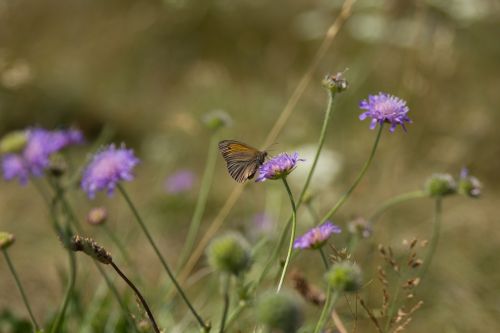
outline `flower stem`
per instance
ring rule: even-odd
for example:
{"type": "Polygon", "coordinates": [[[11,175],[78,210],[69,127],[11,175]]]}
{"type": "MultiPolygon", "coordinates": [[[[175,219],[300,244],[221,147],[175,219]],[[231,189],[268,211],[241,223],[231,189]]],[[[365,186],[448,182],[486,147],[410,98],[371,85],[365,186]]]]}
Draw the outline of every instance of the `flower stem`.
{"type": "Polygon", "coordinates": [[[337,291],[332,292],[330,287],[328,287],[327,293],[327,297],[324,305],[319,319],[315,328],[314,333],[320,333],[322,330],[325,324],[325,322],[327,318],[332,311],[332,309],[336,302],[339,296],[339,292],[337,291]]]}
{"type": "Polygon", "coordinates": [[[429,195],[424,191],[418,190],[412,192],[404,193],[389,199],[380,206],[372,215],[369,219],[370,223],[374,224],[373,223],[380,218],[380,216],[386,212],[389,209],[404,202],[414,199],[427,197],[429,195]]]}
{"type": "Polygon", "coordinates": [[[435,207],[433,227],[433,231],[429,249],[424,260],[422,267],[418,276],[422,279],[427,272],[432,260],[436,250],[439,238],[441,226],[442,208],[442,198],[438,197],[435,201],[435,207]]]}
{"type": "Polygon", "coordinates": [[[322,224],[332,217],[337,211],[345,202],[357,186],[365,174],[369,167],[373,159],[379,143],[381,136],[383,128],[383,123],[379,127],[379,128],[370,154],[362,169],[353,183],[349,189],[343,194],[332,208],[322,219],[319,224],[322,224]]]}
{"type": "Polygon", "coordinates": [[[167,263],[160,252],[152,237],[133,203],[124,188],[118,183],[117,187],[127,203],[141,228],[144,233],[166,272],[184,301],[204,331],[207,332],[210,330],[210,325],[204,322],[200,315],[196,311],[179,284],[167,263]]]}
{"type": "Polygon", "coordinates": [[[329,268],[329,263],[327,258],[322,247],[318,249],[320,250],[319,251],[324,265],[326,270],[330,269],[329,268]]]}
{"type": "Polygon", "coordinates": [[[306,193],[308,189],[313,176],[326,138],[326,134],[330,118],[333,113],[333,103],[335,95],[334,91],[328,90],[328,102],[324,118],[316,151],[311,168],[310,169],[303,187],[301,191],[297,202],[297,206],[300,206],[306,193]]]}
{"type": "Polygon", "coordinates": [[[34,316],[27,297],[19,278],[14,267],[6,249],[5,248],[2,252],[4,256],[12,275],[13,275],[14,279],[22,297],[24,303],[28,311],[33,326],[34,332],[39,332],[40,328],[34,316]]]}
{"type": "MultiPolygon", "coordinates": [[[[329,91],[329,97],[327,107],[323,121],[318,144],[311,168],[310,169],[303,187],[299,195],[299,199],[297,202],[297,209],[302,203],[305,195],[308,189],[316,167],[326,138],[326,134],[329,122],[333,113],[333,103],[335,95],[333,92],[329,91]]],[[[259,285],[267,274],[272,265],[275,261],[284,243],[287,234],[293,219],[293,214],[288,220],[273,251],[271,256],[265,265],[255,285],[259,285]]]]}
{"type": "Polygon", "coordinates": [[[222,276],[223,292],[223,299],[224,303],[221,321],[220,326],[219,333],[223,333],[225,328],[226,321],[229,308],[230,299],[229,297],[230,277],[231,276],[226,275],[222,276]]]}
{"type": "Polygon", "coordinates": [[[186,240],[179,259],[178,264],[177,271],[180,271],[185,265],[189,255],[193,248],[199,229],[203,215],[205,210],[208,197],[213,180],[213,176],[215,171],[217,152],[218,135],[214,132],[211,137],[208,149],[208,155],[206,164],[201,183],[201,187],[190,224],[186,240]]]}
{"type": "MultiPolygon", "coordinates": [[[[74,252],[68,250],[68,253],[70,269],[69,279],[68,283],[63,302],[56,319],[51,329],[51,333],[57,333],[61,331],[61,327],[64,320],[64,317],[75,285],[76,277],[76,263],[75,256],[74,252]]],[[[67,242],[64,239],[63,242],[67,242]]]]}
{"type": "Polygon", "coordinates": [[[389,332],[390,327],[397,308],[398,303],[398,298],[403,280],[403,277],[401,273],[400,274],[396,282],[395,290],[393,294],[392,300],[387,313],[387,317],[383,332],[389,332]]]}
{"type": "Polygon", "coordinates": [[[296,228],[296,207],[294,199],[290,188],[287,181],[286,182],[286,177],[282,178],[283,182],[288,194],[290,201],[292,209],[292,228],[291,232],[289,245],[286,258],[281,275],[277,289],[277,293],[280,291],[283,284],[287,269],[289,265],[292,252],[293,248],[293,243],[295,238],[296,228]]]}
{"type": "Polygon", "coordinates": [[[146,301],[140,292],[136,287],[126,276],[116,265],[114,262],[110,262],[110,264],[120,276],[133,290],[139,299],[145,310],[149,318],[156,333],[160,333],[160,331],[157,325],[153,315],[146,301]]]}

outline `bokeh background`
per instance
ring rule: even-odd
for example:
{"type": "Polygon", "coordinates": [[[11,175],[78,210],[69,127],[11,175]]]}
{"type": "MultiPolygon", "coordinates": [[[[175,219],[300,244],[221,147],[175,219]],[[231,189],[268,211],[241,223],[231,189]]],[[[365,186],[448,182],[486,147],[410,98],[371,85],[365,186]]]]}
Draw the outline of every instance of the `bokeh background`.
{"type": "MultiPolygon", "coordinates": [[[[74,165],[84,162],[92,142],[105,127],[113,132],[112,142],[123,142],[135,149],[142,162],[135,181],[127,186],[169,260],[174,263],[188,228],[205,162],[210,133],[200,120],[209,112],[222,109],[233,118],[232,126],[222,131],[221,138],[235,138],[259,147],[313,59],[326,31],[338,15],[342,2],[333,0],[247,1],[210,0],[121,1],[40,1],[0,1],[0,134],[34,125],[50,128],[77,125],[85,134],[90,144],[72,151],[74,165]],[[198,176],[193,189],[181,195],[168,194],[163,186],[166,177],[181,169],[189,169],[198,176]]],[[[395,195],[420,188],[433,172],[447,172],[457,175],[464,165],[484,183],[483,196],[477,201],[458,196],[445,201],[442,238],[428,277],[417,296],[426,302],[406,331],[411,332],[500,332],[500,234],[498,223],[500,152],[500,92],[500,2],[493,0],[462,0],[382,1],[360,0],[354,4],[351,15],[320,64],[282,133],[270,148],[271,154],[297,150],[306,154],[317,141],[327,97],[320,83],[324,74],[344,71],[351,87],[336,98],[334,116],[329,128],[325,154],[313,184],[314,206],[320,214],[326,212],[354,178],[367,157],[376,132],[368,130],[368,121],[360,122],[358,103],[370,93],[385,91],[407,99],[413,121],[407,134],[398,129],[395,134],[384,133],[374,164],[348,203],[338,213],[334,222],[344,227],[353,217],[370,215],[383,201],[395,195]]],[[[0,187],[0,229],[16,234],[17,242],[10,252],[40,319],[56,310],[62,295],[66,256],[49,226],[47,209],[33,187],[2,181],[0,187]]],[[[80,191],[74,191],[71,198],[82,221],[89,208],[99,204],[109,208],[111,228],[127,243],[147,285],[146,295],[154,295],[164,276],[120,196],[109,198],[103,195],[90,202],[80,191]]],[[[240,229],[250,236],[256,228],[254,216],[266,210],[275,226],[266,231],[272,236],[286,222],[289,207],[280,184],[249,184],[228,217],[224,229],[240,229]]],[[[432,201],[424,199],[391,210],[375,227],[372,242],[392,245],[397,252],[403,239],[431,237],[432,201]]],[[[219,211],[235,185],[218,156],[216,172],[203,222],[204,229],[219,211]]],[[[4,260],[0,260],[0,312],[6,309],[23,318],[26,313],[4,260]]],[[[79,257],[81,269],[77,287],[89,300],[101,281],[86,257],[79,257]]],[[[321,262],[310,254],[293,265],[320,285],[321,262]]],[[[86,226],[87,233],[106,245],[111,243],[98,229],[86,226]]],[[[299,214],[300,232],[309,227],[311,216],[305,210],[299,214]]],[[[291,182],[297,192],[303,182],[300,166],[291,182]]],[[[368,320],[360,318],[362,332],[374,331],[368,320]]],[[[361,247],[354,257],[362,261],[370,247],[361,247]]],[[[204,293],[199,284],[190,288],[190,294],[204,293]]],[[[374,265],[365,274],[366,281],[375,277],[374,265]]],[[[217,289],[216,277],[205,279],[217,289]]],[[[217,311],[203,300],[208,313],[217,311]]],[[[373,291],[374,307],[381,296],[373,291]]],[[[344,246],[342,237],[338,237],[338,247],[344,246]]],[[[314,317],[319,311],[309,309],[314,317]]],[[[199,268],[207,265],[202,259],[199,268]]]]}

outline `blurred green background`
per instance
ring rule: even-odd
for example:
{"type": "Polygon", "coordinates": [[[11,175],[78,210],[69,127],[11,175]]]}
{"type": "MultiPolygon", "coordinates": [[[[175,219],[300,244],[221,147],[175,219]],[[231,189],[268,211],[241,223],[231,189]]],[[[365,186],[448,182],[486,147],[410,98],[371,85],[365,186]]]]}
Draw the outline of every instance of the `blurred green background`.
{"type": "MultiPolygon", "coordinates": [[[[142,160],[136,180],[127,187],[148,222],[168,259],[173,263],[182,245],[196,198],[210,134],[200,120],[208,111],[223,110],[233,117],[233,126],[224,130],[221,137],[238,139],[256,146],[261,145],[314,56],[326,31],[338,15],[342,2],[322,0],[258,1],[203,1],[181,0],[149,1],[50,1],[25,0],[21,1],[0,1],[0,134],[34,125],[50,128],[75,125],[82,129],[91,143],[105,126],[114,129],[113,142],[126,142],[142,160]],[[193,191],[175,197],[164,192],[164,179],[179,169],[191,169],[199,176],[193,191]]],[[[464,165],[485,184],[480,201],[457,197],[445,201],[442,237],[427,280],[417,296],[426,302],[406,331],[411,332],[500,332],[500,234],[498,223],[500,152],[500,92],[500,3],[494,0],[360,1],[355,2],[352,14],[320,64],[282,133],[270,149],[272,155],[282,151],[305,151],[317,142],[327,96],[320,84],[324,74],[344,71],[351,87],[336,98],[334,115],[326,140],[327,157],[313,184],[316,209],[323,215],[350,184],[368,156],[375,133],[368,129],[369,123],[358,121],[360,99],[383,90],[408,100],[412,121],[407,134],[398,129],[394,134],[384,133],[375,162],[349,202],[338,212],[335,222],[343,227],[352,217],[369,215],[383,201],[395,195],[421,188],[426,178],[436,171],[457,174],[464,165]]],[[[49,226],[47,209],[31,185],[24,187],[2,181],[0,188],[0,229],[16,234],[17,242],[10,252],[40,319],[56,310],[65,286],[59,282],[68,260],[49,226]]],[[[89,208],[100,203],[110,210],[110,224],[128,244],[145,280],[154,281],[164,276],[120,197],[99,196],[92,202],[76,190],[72,195],[82,221],[89,208]]],[[[432,201],[424,199],[391,210],[375,227],[373,241],[391,245],[397,250],[403,239],[431,237],[432,201]]],[[[250,184],[228,217],[225,228],[251,230],[252,216],[267,209],[281,227],[288,214],[289,205],[279,183],[250,184]]],[[[219,158],[202,229],[207,227],[235,186],[219,158]]],[[[0,260],[0,311],[7,308],[22,317],[26,313],[4,260],[0,260]]],[[[79,289],[90,298],[100,279],[88,259],[80,256],[79,289]]],[[[321,283],[321,262],[310,254],[296,263],[314,283],[321,283]]],[[[109,240],[95,228],[86,227],[87,233],[109,247],[109,240]]],[[[87,145],[74,151],[74,163],[82,163],[89,152],[87,145]]],[[[299,232],[308,228],[310,216],[300,211],[299,232]]],[[[363,333],[373,331],[368,320],[362,319],[359,328],[363,333]]],[[[303,183],[298,173],[291,181],[296,191],[303,183]]],[[[361,261],[369,249],[361,247],[355,257],[361,261]]],[[[146,294],[155,295],[156,281],[147,287],[146,294]]],[[[364,272],[366,281],[375,277],[375,269],[364,272]]],[[[382,297],[374,291],[373,305],[382,297]]],[[[338,247],[344,246],[340,237],[338,247]]]]}

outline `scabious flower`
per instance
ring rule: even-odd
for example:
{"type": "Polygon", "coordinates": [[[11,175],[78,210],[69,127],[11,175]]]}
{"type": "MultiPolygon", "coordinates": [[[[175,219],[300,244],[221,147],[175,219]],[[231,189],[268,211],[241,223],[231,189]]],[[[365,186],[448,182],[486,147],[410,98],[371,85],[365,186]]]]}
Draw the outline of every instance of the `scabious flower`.
{"type": "Polygon", "coordinates": [[[391,123],[390,132],[394,132],[395,128],[399,125],[406,131],[405,123],[412,123],[411,119],[407,116],[409,109],[405,101],[395,96],[380,92],[378,95],[369,95],[367,100],[362,100],[359,105],[360,108],[367,111],[358,116],[361,121],[368,117],[372,118],[370,129],[374,129],[377,124],[391,123]]]}
{"type": "Polygon", "coordinates": [[[435,173],[426,181],[425,185],[425,189],[426,193],[433,197],[442,197],[450,195],[456,194],[457,190],[457,184],[455,180],[452,175],[448,174],[440,173],[435,173]]]}
{"type": "Polygon", "coordinates": [[[303,235],[297,238],[294,242],[294,249],[317,249],[322,247],[326,242],[332,234],[341,232],[340,228],[329,221],[328,221],[323,224],[317,227],[311,229],[303,235]]]}
{"type": "Polygon", "coordinates": [[[188,191],[193,187],[195,181],[195,177],[194,173],[188,170],[181,170],[168,177],[165,183],[165,188],[168,193],[172,194],[176,194],[188,191]]]}
{"type": "Polygon", "coordinates": [[[85,169],[83,173],[81,184],[82,189],[86,192],[89,198],[94,198],[97,191],[107,190],[108,195],[112,195],[119,181],[130,181],[134,179],[133,171],[134,167],[140,162],[131,149],[127,149],[123,144],[119,149],[113,143],[101,150],[93,156],[90,162],[85,169]]]}
{"type": "Polygon", "coordinates": [[[2,166],[4,179],[9,180],[14,178],[18,178],[21,184],[26,184],[30,176],[38,177],[43,175],[45,170],[50,166],[50,159],[53,154],[71,145],[80,144],[84,141],[82,133],[77,129],[51,131],[40,128],[32,128],[23,131],[26,138],[23,146],[19,147],[21,151],[15,154],[7,154],[2,157],[2,166]]]}
{"type": "Polygon", "coordinates": [[[460,175],[460,178],[458,184],[458,191],[460,194],[468,196],[473,198],[477,198],[481,195],[482,185],[480,181],[475,177],[470,175],[468,168],[462,168],[460,175]]]}
{"type": "Polygon", "coordinates": [[[273,180],[283,178],[285,177],[294,170],[298,161],[303,161],[303,159],[298,159],[298,152],[291,155],[285,153],[281,153],[263,164],[259,169],[259,175],[256,180],[256,182],[262,182],[268,179],[273,180]]]}

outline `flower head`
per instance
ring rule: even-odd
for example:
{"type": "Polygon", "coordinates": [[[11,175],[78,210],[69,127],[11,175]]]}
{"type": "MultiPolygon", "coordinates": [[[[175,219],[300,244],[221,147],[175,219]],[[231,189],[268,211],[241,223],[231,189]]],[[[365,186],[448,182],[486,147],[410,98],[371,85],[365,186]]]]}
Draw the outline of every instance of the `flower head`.
{"type": "Polygon", "coordinates": [[[8,181],[13,179],[17,177],[21,185],[26,185],[29,179],[30,173],[25,160],[19,155],[15,154],[7,154],[2,157],[2,171],[4,179],[8,181]]]}
{"type": "Polygon", "coordinates": [[[193,187],[195,181],[195,177],[194,173],[188,170],[181,170],[168,177],[165,183],[165,188],[168,193],[172,194],[176,194],[188,191],[193,187]]]}
{"type": "Polygon", "coordinates": [[[225,233],[227,234],[215,238],[210,244],[207,250],[207,255],[210,263],[213,268],[220,271],[237,275],[245,271],[250,267],[251,259],[250,249],[246,240],[238,233],[225,233]]]}
{"type": "Polygon", "coordinates": [[[285,153],[281,153],[268,161],[262,165],[259,169],[259,175],[256,180],[256,182],[262,182],[268,179],[272,180],[279,179],[285,177],[294,170],[298,161],[303,161],[303,159],[298,159],[298,152],[291,155],[285,153]]]}
{"type": "Polygon", "coordinates": [[[406,131],[405,123],[412,123],[411,119],[407,116],[409,109],[405,101],[395,96],[380,92],[378,95],[369,95],[368,100],[362,100],[359,105],[360,109],[367,110],[358,117],[361,121],[368,117],[372,118],[370,129],[374,129],[378,122],[381,126],[384,123],[391,123],[390,132],[394,132],[395,128],[399,125],[406,131]]]}
{"type": "Polygon", "coordinates": [[[350,292],[354,292],[360,289],[362,285],[362,276],[360,268],[357,264],[346,261],[334,264],[326,274],[325,278],[327,282],[334,290],[350,292]]]}
{"type": "Polygon", "coordinates": [[[317,227],[312,228],[308,232],[301,236],[297,238],[294,242],[294,249],[316,249],[321,248],[332,234],[341,232],[340,228],[329,221],[328,221],[323,224],[317,227]]]}
{"type": "Polygon", "coordinates": [[[264,325],[272,332],[283,332],[292,333],[297,332],[302,323],[303,313],[299,299],[295,295],[288,292],[279,292],[281,293],[268,292],[260,298],[257,304],[257,321],[264,325]]]}
{"type": "Polygon", "coordinates": [[[134,179],[133,171],[134,167],[140,162],[131,149],[127,149],[123,144],[119,149],[113,143],[95,154],[90,162],[84,171],[81,183],[82,189],[88,194],[89,198],[94,198],[97,191],[106,190],[109,196],[113,193],[118,182],[123,181],[130,181],[134,179]]]}
{"type": "Polygon", "coordinates": [[[435,173],[426,181],[425,188],[426,192],[431,196],[436,197],[441,197],[455,194],[457,191],[457,185],[455,179],[449,174],[435,173]]]}
{"type": "Polygon", "coordinates": [[[482,185],[480,181],[475,177],[470,175],[468,169],[464,167],[461,171],[459,180],[458,185],[458,191],[460,194],[468,196],[474,198],[478,198],[481,194],[482,189],[482,185]]]}
{"type": "Polygon", "coordinates": [[[14,235],[9,233],[0,231],[0,248],[1,250],[5,250],[9,247],[15,242],[15,238],[14,235]]]}

